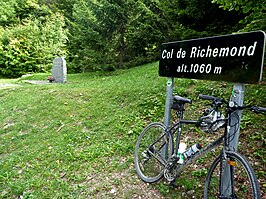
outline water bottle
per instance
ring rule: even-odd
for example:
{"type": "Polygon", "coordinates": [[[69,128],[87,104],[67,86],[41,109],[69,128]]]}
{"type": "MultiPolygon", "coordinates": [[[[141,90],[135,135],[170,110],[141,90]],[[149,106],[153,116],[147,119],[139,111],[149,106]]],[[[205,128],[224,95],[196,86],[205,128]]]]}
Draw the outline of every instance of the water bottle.
{"type": "Polygon", "coordinates": [[[202,147],[202,145],[197,143],[198,144],[195,144],[192,146],[182,154],[185,156],[183,157],[188,158],[193,155],[197,153],[202,147]]]}
{"type": "Polygon", "coordinates": [[[184,162],[184,155],[183,154],[186,150],[186,144],[185,143],[181,143],[179,144],[178,155],[179,159],[178,163],[181,164],[185,163],[184,162]]]}

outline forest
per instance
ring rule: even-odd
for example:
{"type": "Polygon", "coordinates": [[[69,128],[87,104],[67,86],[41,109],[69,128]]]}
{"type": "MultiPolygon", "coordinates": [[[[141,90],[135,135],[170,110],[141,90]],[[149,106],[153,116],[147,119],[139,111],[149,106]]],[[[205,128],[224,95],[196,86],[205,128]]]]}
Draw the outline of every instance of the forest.
{"type": "Polygon", "coordinates": [[[220,35],[266,29],[266,9],[265,0],[171,0],[167,1],[159,0],[43,0],[1,0],[0,5],[0,77],[18,77],[26,73],[47,72],[51,70],[53,58],[64,56],[67,61],[67,65],[69,73],[76,73],[94,71],[111,71],[121,68],[128,68],[158,60],[160,51],[160,44],[166,42],[220,35]]]}

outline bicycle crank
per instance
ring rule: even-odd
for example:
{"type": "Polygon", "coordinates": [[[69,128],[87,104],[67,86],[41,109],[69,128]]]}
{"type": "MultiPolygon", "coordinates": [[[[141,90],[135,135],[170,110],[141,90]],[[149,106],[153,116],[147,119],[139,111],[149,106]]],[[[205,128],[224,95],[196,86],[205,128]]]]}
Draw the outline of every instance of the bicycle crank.
{"type": "Polygon", "coordinates": [[[180,158],[174,155],[169,161],[167,165],[164,170],[164,175],[165,179],[166,179],[170,182],[174,181],[176,178],[177,174],[177,170],[178,166],[177,163],[179,159],[180,158]]]}
{"type": "Polygon", "coordinates": [[[167,166],[164,170],[164,176],[167,181],[171,182],[175,180],[177,176],[177,173],[178,165],[174,164],[176,165],[174,165],[170,168],[167,168],[167,166]]]}

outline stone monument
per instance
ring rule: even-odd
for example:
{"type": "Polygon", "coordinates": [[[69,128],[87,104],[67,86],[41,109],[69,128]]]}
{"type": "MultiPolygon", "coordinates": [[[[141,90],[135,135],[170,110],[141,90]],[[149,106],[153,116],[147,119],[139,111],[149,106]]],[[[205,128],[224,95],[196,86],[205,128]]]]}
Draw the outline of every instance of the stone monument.
{"type": "Polygon", "coordinates": [[[55,58],[53,62],[52,72],[52,76],[55,80],[56,83],[66,83],[67,79],[67,73],[66,60],[62,57],[58,57],[60,58],[55,58]]]}

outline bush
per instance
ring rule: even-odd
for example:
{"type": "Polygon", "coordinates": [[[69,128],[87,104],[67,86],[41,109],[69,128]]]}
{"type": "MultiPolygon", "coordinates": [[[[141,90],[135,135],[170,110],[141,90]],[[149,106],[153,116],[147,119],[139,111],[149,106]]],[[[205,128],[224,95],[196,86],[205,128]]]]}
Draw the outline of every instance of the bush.
{"type": "Polygon", "coordinates": [[[51,69],[51,64],[53,60],[56,56],[61,56],[66,55],[65,46],[67,38],[67,31],[63,28],[65,25],[64,18],[60,13],[56,13],[48,16],[33,19],[31,18],[25,19],[21,24],[15,25],[5,28],[1,27],[0,32],[0,76],[11,77],[17,77],[23,74],[33,72],[45,72],[51,69]]]}

